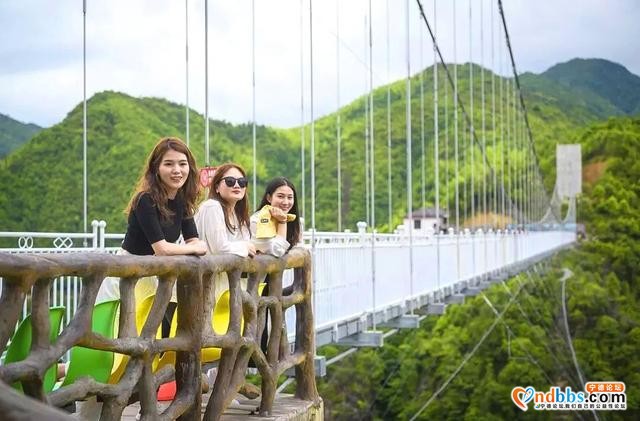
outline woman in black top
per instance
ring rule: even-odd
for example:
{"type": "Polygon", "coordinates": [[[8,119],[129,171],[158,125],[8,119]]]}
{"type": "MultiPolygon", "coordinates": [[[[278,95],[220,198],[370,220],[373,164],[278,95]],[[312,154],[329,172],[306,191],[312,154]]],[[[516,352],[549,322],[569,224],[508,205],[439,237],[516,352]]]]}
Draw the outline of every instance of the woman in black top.
{"type": "MultiPolygon", "coordinates": [[[[139,255],[203,255],[207,252],[206,244],[198,239],[198,234],[193,218],[198,192],[197,170],[194,157],[188,148],[180,139],[173,137],[165,137],[158,142],[149,156],[126,211],[128,215],[128,228],[122,245],[123,253],[139,255]],[[175,244],[181,233],[184,239],[184,244],[175,244]]],[[[99,291],[97,302],[120,297],[117,279],[106,278],[99,291]]]]}

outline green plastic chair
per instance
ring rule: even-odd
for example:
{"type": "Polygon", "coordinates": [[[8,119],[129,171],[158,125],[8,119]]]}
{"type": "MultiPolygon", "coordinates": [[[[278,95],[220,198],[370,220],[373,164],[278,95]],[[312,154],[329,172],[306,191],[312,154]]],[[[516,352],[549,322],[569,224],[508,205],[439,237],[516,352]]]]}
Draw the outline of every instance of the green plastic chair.
{"type": "MultiPolygon", "coordinates": [[[[32,331],[31,314],[29,314],[20,324],[12,339],[7,351],[4,363],[5,365],[26,359],[30,352],[32,340],[32,331]]],[[[50,342],[53,343],[58,336],[60,327],[65,311],[65,307],[54,307],[49,309],[50,329],[50,342]]],[[[43,386],[45,393],[51,392],[56,382],[56,378],[57,364],[53,364],[45,373],[43,381],[43,386]]],[[[15,382],[12,386],[15,390],[23,391],[21,382],[15,382]]]]}
{"type": "MultiPolygon", "coordinates": [[[[75,346],[71,350],[69,366],[61,387],[71,384],[79,378],[86,376],[92,377],[99,382],[106,383],[110,376],[114,361],[114,353],[110,351],[105,351],[92,349],[79,346],[75,346]]],[[[97,304],[94,308],[92,318],[92,331],[107,338],[114,338],[114,326],[119,304],[119,300],[113,300],[97,304]]]]}

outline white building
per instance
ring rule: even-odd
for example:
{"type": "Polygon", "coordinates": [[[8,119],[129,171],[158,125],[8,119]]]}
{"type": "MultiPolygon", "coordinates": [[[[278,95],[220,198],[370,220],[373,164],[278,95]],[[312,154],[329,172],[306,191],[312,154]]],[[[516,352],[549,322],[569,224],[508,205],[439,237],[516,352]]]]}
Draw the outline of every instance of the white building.
{"type": "MultiPolygon", "coordinates": [[[[413,221],[411,225],[413,228],[414,232],[423,235],[428,235],[440,230],[446,230],[448,227],[448,213],[445,209],[440,209],[439,214],[439,220],[436,216],[436,212],[435,208],[422,208],[412,212],[411,216],[413,221]]],[[[406,216],[403,221],[404,227],[410,227],[409,216],[406,216]]]]}

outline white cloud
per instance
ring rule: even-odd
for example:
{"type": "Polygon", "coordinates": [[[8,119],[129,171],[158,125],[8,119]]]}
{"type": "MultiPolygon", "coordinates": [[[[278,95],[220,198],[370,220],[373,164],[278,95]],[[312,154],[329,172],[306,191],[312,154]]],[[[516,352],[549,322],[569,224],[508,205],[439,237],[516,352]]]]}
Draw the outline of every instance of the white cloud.
{"type": "MultiPolygon", "coordinates": [[[[0,25],[4,28],[0,49],[0,111],[22,120],[49,126],[59,121],[82,99],[82,1],[25,0],[0,3],[0,25]]],[[[89,95],[107,89],[122,91],[135,96],[160,96],[179,103],[185,103],[185,2],[176,0],[110,1],[87,0],[87,87],[89,95]]],[[[519,71],[541,72],[555,63],[578,57],[601,57],[621,63],[635,73],[640,75],[640,58],[635,40],[640,39],[640,4],[634,1],[560,0],[553,3],[514,0],[503,2],[519,71]]],[[[300,120],[300,0],[256,0],[256,118],[258,122],[280,126],[295,126],[300,120]]],[[[251,1],[209,0],[209,96],[210,116],[235,122],[252,120],[251,27],[251,1]]],[[[340,42],[341,103],[345,104],[366,91],[368,82],[365,16],[368,12],[368,0],[341,0],[340,5],[340,42]]],[[[336,109],[336,1],[317,1],[313,2],[314,24],[314,48],[315,116],[327,113],[336,109]]],[[[405,1],[389,0],[390,44],[390,64],[387,72],[386,27],[386,0],[372,0],[374,84],[379,85],[406,76],[405,41],[405,1]]],[[[190,104],[200,112],[204,112],[204,0],[189,0],[190,104]]],[[[437,31],[439,43],[447,62],[453,61],[453,1],[438,0],[437,21],[433,20],[433,0],[423,0],[425,12],[437,31]]],[[[433,55],[427,32],[419,23],[416,1],[409,2],[411,10],[411,71],[432,64],[433,55]],[[419,50],[421,32],[423,52],[419,50]]],[[[482,3],[484,18],[484,64],[490,67],[490,0],[473,0],[473,19],[472,56],[474,62],[480,62],[480,8],[482,3]]],[[[457,62],[469,62],[469,0],[457,0],[457,62]]],[[[305,105],[309,113],[309,55],[308,0],[304,0],[303,22],[305,105]]],[[[500,37],[497,6],[493,1],[496,50],[500,37]]],[[[496,56],[493,68],[500,62],[496,56]]]]}

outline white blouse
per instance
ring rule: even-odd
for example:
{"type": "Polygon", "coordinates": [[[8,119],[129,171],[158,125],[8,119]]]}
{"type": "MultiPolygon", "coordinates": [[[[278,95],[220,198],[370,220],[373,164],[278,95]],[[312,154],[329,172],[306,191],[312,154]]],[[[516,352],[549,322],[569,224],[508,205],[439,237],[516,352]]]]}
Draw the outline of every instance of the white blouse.
{"type": "MultiPolygon", "coordinates": [[[[206,243],[210,254],[221,253],[229,253],[244,257],[248,257],[248,246],[250,242],[250,233],[245,225],[231,232],[226,227],[224,216],[224,211],[220,202],[214,199],[208,199],[201,204],[194,217],[200,239],[206,243]]],[[[239,225],[235,214],[231,214],[230,223],[236,227],[239,225]]]]}

